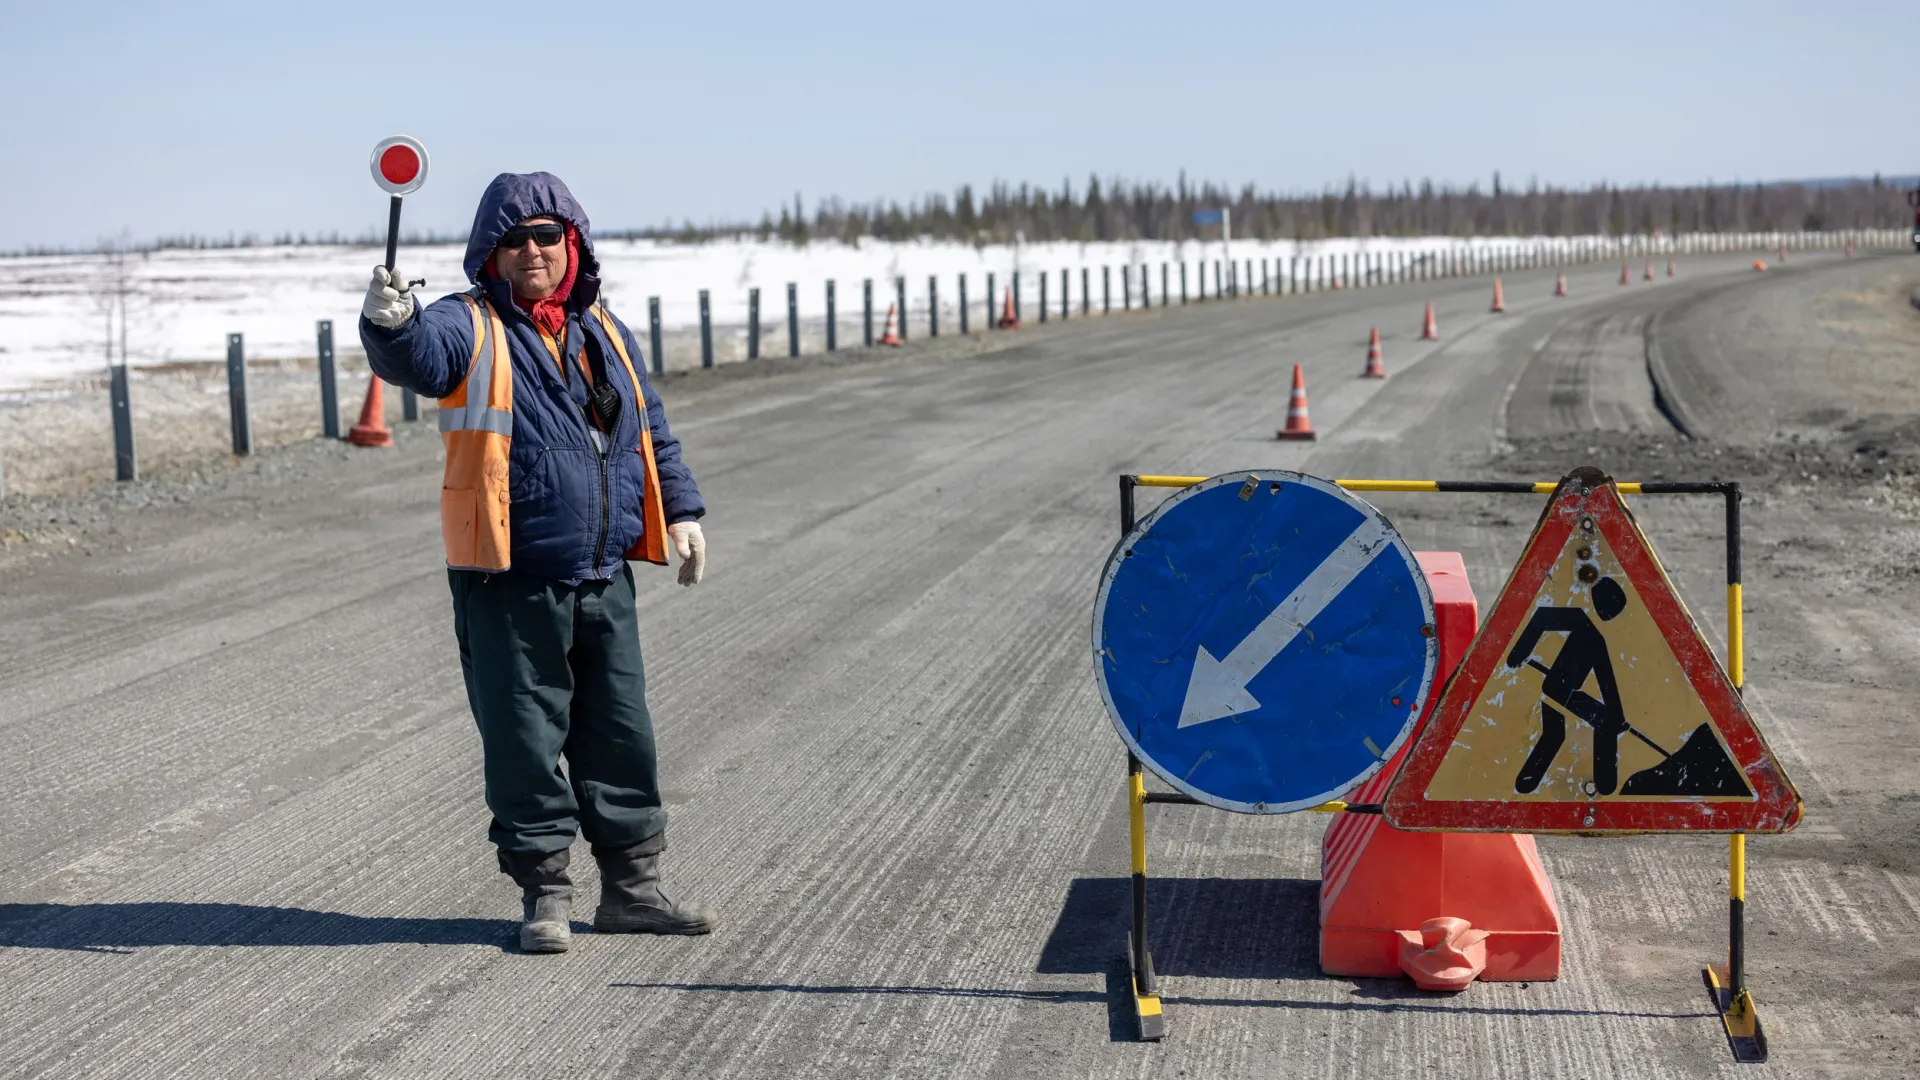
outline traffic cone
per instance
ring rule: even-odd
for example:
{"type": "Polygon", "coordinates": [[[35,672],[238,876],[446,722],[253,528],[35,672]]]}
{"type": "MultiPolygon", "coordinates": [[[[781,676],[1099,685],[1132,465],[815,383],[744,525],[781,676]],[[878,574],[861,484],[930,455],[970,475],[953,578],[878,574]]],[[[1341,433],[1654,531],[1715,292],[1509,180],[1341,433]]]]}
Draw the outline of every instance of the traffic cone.
{"type": "Polygon", "coordinates": [[[371,378],[368,391],[358,423],[350,429],[347,440],[352,445],[363,447],[388,447],[393,445],[392,433],[384,421],[384,400],[382,380],[376,376],[371,378]]]}
{"type": "Polygon", "coordinates": [[[1650,281],[1655,280],[1655,276],[1652,259],[1648,259],[1645,265],[1644,276],[1643,280],[1650,281]]]}
{"type": "Polygon", "coordinates": [[[1667,265],[1667,277],[1672,278],[1677,276],[1676,259],[1670,256],[1667,265]]]}
{"type": "Polygon", "coordinates": [[[1439,340],[1434,310],[1432,303],[1428,302],[1425,309],[1425,314],[1421,340],[1439,340]]]}
{"type": "Polygon", "coordinates": [[[1569,296],[1566,277],[1563,269],[1557,274],[1556,286],[1553,295],[1556,297],[1565,297],[1569,296]]]}
{"type": "Polygon", "coordinates": [[[1631,282],[1630,268],[1628,264],[1623,262],[1619,284],[1623,286],[1629,285],[1631,282]]]}
{"type": "Polygon", "coordinates": [[[1504,313],[1505,309],[1501,279],[1496,277],[1493,289],[1493,297],[1490,311],[1494,313],[1504,313]]]}
{"type": "Polygon", "coordinates": [[[1011,286],[1008,286],[1005,293],[1005,301],[1003,313],[997,324],[997,329],[1008,330],[1016,330],[1020,328],[1020,321],[1015,313],[1013,296],[1011,286]]]}
{"type": "Polygon", "coordinates": [[[1299,364],[1295,364],[1284,427],[1277,432],[1277,440],[1313,440],[1317,437],[1310,423],[1303,371],[1299,364]]]}
{"type": "Polygon", "coordinates": [[[1764,260],[1756,259],[1752,265],[1753,271],[1762,272],[1768,270],[1768,265],[1764,260]]]}
{"type": "Polygon", "coordinates": [[[903,344],[902,340],[896,335],[895,328],[896,305],[890,303],[887,318],[882,336],[876,341],[876,345],[897,347],[903,344]]]}
{"type": "Polygon", "coordinates": [[[1383,379],[1388,376],[1383,364],[1379,334],[1377,328],[1372,328],[1370,335],[1366,366],[1362,377],[1383,379]]]}

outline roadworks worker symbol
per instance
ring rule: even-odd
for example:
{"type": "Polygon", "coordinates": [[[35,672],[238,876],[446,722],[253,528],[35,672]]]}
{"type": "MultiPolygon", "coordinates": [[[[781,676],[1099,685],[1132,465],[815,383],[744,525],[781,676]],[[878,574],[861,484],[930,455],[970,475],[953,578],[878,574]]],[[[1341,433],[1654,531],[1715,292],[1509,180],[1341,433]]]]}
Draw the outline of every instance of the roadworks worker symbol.
{"type": "Polygon", "coordinates": [[[1801,813],[1799,799],[1681,601],[1610,477],[1585,467],[1563,479],[1469,654],[1450,679],[1387,797],[1384,816],[1396,828],[1495,831],[1642,832],[1672,830],[1778,832],[1793,827],[1801,813]]]}

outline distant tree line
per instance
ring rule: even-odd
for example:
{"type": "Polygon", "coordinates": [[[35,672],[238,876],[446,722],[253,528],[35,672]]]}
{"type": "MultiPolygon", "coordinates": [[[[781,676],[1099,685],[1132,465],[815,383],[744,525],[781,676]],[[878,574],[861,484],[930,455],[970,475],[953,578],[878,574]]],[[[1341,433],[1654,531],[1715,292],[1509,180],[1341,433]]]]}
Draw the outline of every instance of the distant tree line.
{"type": "MultiPolygon", "coordinates": [[[[1677,186],[1600,184],[1581,190],[1529,182],[1523,189],[1505,185],[1496,172],[1488,189],[1410,182],[1379,190],[1355,179],[1317,194],[1261,193],[1249,184],[1236,191],[1213,183],[1191,184],[1183,172],[1174,186],[1091,177],[1078,188],[1069,180],[1052,190],[1034,184],[995,182],[979,193],[971,185],[910,201],[820,199],[809,213],[801,196],[757,222],[595,230],[597,238],[641,238],[689,243],[749,235],[803,244],[819,238],[853,243],[860,238],[957,240],[980,245],[1025,241],[1185,240],[1203,236],[1192,220],[1195,210],[1230,209],[1234,236],[1271,240],[1312,240],[1332,237],[1602,235],[1665,233],[1827,230],[1900,227],[1914,222],[1906,192],[1915,180],[1847,179],[1836,181],[1677,186]]],[[[385,234],[370,230],[351,236],[341,233],[164,237],[135,247],[142,250],[232,248],[265,245],[347,244],[377,246],[385,234]]],[[[403,244],[465,243],[464,233],[408,233],[403,244]]],[[[63,254],[71,249],[35,248],[19,254],[63,254]]],[[[92,250],[130,246],[103,242],[92,250]]]]}
{"type": "MultiPolygon", "coordinates": [[[[1182,240],[1201,236],[1194,211],[1228,208],[1234,235],[1269,240],[1380,236],[1453,236],[1616,235],[1652,233],[1825,230],[1900,226],[1913,220],[1904,188],[1879,177],[1818,183],[1617,186],[1604,183],[1582,190],[1529,183],[1523,189],[1504,185],[1496,172],[1488,189],[1409,182],[1377,191],[1356,179],[1319,194],[1281,194],[1180,181],[1171,186],[1091,178],[1078,189],[1069,181],[1053,191],[1034,185],[997,182],[980,192],[963,185],[950,197],[938,193],[904,205],[889,200],[858,204],[835,198],[820,200],[809,217],[799,196],[776,217],[765,214],[754,232],[803,244],[814,238],[953,239],[982,244],[1011,242],[1018,235],[1030,241],[1182,240]]],[[[696,240],[739,231],[688,226],[678,231],[681,239],[696,240]]]]}

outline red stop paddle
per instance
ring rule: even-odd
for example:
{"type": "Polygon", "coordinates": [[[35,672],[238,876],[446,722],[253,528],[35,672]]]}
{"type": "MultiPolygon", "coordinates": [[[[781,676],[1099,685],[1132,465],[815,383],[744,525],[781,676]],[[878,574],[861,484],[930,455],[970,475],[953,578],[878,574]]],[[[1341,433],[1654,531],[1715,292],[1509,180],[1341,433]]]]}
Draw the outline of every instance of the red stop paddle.
{"type": "Polygon", "coordinates": [[[370,165],[374,181],[391,196],[386,245],[385,267],[391,272],[395,263],[400,216],[403,196],[417,190],[426,180],[429,162],[427,151],[419,141],[408,136],[396,135],[380,141],[373,150],[370,165]]]}

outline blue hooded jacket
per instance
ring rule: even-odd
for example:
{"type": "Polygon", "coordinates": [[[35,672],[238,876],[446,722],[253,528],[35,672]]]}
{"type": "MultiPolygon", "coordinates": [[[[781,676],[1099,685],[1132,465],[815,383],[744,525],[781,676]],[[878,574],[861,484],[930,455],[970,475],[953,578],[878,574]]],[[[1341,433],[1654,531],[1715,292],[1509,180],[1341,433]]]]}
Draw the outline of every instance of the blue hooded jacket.
{"type": "MultiPolygon", "coordinates": [[[[511,571],[570,583],[611,579],[641,535],[644,471],[638,448],[642,415],[650,427],[665,518],[669,524],[700,519],[706,508],[666,419],[662,403],[647,377],[644,357],[626,324],[614,319],[641,383],[645,408],[635,406],[632,386],[598,320],[586,312],[599,295],[600,282],[586,215],[557,176],[540,172],[498,175],[483,193],[470,234],[463,269],[503,320],[513,369],[513,427],[510,458],[511,571]],[[565,305],[569,319],[564,337],[570,352],[597,347],[607,366],[607,382],[623,399],[606,453],[596,449],[578,385],[570,389],[531,319],[515,304],[507,281],[481,281],[481,271],[504,232],[527,218],[545,214],[571,224],[578,233],[581,260],[565,305]]],[[[372,369],[381,378],[430,398],[444,398],[465,379],[474,346],[472,320],[467,304],[454,293],[431,303],[396,330],[384,330],[362,317],[358,329],[372,369]]],[[[570,359],[567,378],[580,385],[582,377],[570,359]]]]}

